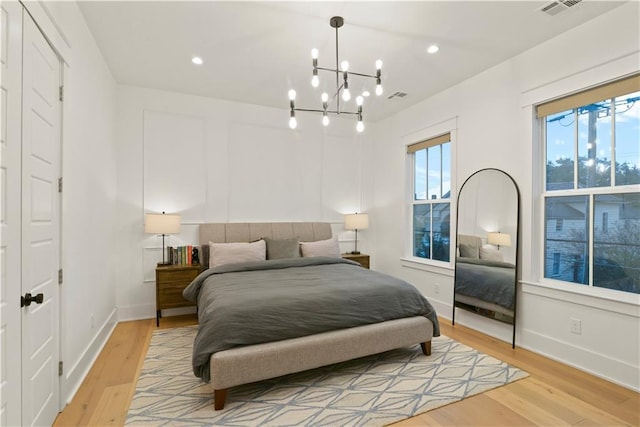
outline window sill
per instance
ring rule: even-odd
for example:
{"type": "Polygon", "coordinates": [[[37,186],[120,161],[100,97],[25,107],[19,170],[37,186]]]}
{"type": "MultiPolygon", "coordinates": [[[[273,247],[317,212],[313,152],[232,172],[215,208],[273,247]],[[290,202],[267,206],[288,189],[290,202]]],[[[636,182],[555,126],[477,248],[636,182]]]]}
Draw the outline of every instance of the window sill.
{"type": "Polygon", "coordinates": [[[428,260],[416,257],[404,257],[400,259],[402,267],[410,268],[429,272],[447,276],[452,277],[454,276],[454,270],[453,266],[448,263],[436,261],[428,260]]]}
{"type": "Polygon", "coordinates": [[[548,279],[544,282],[537,282],[521,281],[523,293],[564,301],[571,303],[627,315],[640,319],[640,295],[636,294],[614,291],[605,289],[573,284],[548,279]]]}

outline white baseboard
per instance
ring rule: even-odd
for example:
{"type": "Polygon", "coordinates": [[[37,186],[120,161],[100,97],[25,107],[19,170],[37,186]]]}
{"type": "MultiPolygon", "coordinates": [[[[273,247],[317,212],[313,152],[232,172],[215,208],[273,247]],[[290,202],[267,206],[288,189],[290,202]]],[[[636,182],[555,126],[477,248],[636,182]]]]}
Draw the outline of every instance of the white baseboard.
{"type": "Polygon", "coordinates": [[[72,400],[106,343],[118,323],[116,313],[116,309],[114,309],[100,328],[93,339],[84,351],[78,360],[65,374],[62,386],[62,397],[61,401],[68,403],[72,400]]]}
{"type": "MultiPolygon", "coordinates": [[[[533,331],[522,328],[522,324],[518,324],[516,336],[516,346],[526,349],[535,353],[629,389],[640,392],[640,382],[639,367],[597,352],[592,349],[579,347],[533,331]],[[579,365],[576,361],[580,361],[579,365]]],[[[465,313],[461,312],[460,316],[456,315],[456,323],[477,330],[482,333],[507,342],[511,341],[510,337],[504,339],[504,329],[511,326],[480,317],[476,317],[472,323],[465,319],[465,313]],[[495,329],[490,327],[490,322],[496,323],[495,329]]],[[[429,300],[440,317],[451,320],[452,305],[447,303],[430,298],[429,300]]]]}
{"type": "Polygon", "coordinates": [[[155,304],[143,304],[145,305],[127,306],[117,306],[118,320],[119,322],[126,321],[154,318],[156,312],[155,308],[155,304]]]}
{"type": "Polygon", "coordinates": [[[551,359],[632,390],[640,393],[640,384],[639,367],[620,360],[615,359],[587,348],[580,347],[528,330],[519,330],[518,346],[551,359]],[[580,364],[570,361],[572,360],[580,360],[580,364]]]}

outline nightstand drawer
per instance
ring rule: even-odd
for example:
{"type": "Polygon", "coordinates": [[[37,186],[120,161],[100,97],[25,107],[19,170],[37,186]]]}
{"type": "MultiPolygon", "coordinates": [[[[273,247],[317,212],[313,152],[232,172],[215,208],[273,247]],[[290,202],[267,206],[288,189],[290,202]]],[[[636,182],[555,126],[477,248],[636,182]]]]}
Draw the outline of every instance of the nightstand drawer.
{"type": "Polygon", "coordinates": [[[185,288],[195,279],[200,272],[200,265],[173,265],[171,266],[158,266],[156,269],[156,303],[157,325],[159,325],[159,320],[161,316],[161,310],[175,308],[191,306],[196,304],[183,298],[182,293],[185,288]]]}
{"type": "Polygon", "coordinates": [[[164,270],[160,269],[157,273],[157,280],[158,280],[164,283],[173,282],[178,282],[183,283],[187,280],[189,284],[197,275],[199,271],[192,269],[185,270],[183,269],[178,270],[168,269],[164,270]]]}
{"type": "Polygon", "coordinates": [[[193,303],[183,298],[182,293],[186,286],[183,282],[164,282],[161,287],[158,288],[157,301],[157,306],[161,309],[182,307],[184,306],[193,305],[193,303]]]}
{"type": "Polygon", "coordinates": [[[364,268],[370,269],[370,256],[366,254],[356,254],[346,253],[341,255],[343,257],[342,258],[350,260],[358,263],[364,268]]]}

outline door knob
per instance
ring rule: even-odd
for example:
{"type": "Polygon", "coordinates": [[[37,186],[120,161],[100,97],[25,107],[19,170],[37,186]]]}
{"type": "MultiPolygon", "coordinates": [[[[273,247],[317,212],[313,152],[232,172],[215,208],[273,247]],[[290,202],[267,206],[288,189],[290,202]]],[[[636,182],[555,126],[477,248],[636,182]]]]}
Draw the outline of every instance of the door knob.
{"type": "Polygon", "coordinates": [[[37,304],[42,304],[44,299],[44,297],[43,293],[40,293],[34,296],[33,297],[31,293],[27,293],[23,296],[21,296],[21,307],[28,306],[30,306],[33,301],[37,304]]]}

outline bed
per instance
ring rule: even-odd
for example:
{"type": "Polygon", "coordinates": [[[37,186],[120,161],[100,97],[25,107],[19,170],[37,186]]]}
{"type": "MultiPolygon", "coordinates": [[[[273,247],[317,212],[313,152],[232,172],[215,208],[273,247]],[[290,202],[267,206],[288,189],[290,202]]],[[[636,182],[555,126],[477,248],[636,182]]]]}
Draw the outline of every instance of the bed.
{"type": "MultiPolygon", "coordinates": [[[[419,343],[425,355],[430,355],[432,337],[440,335],[438,323],[434,309],[413,286],[393,277],[362,268],[356,263],[338,257],[314,256],[233,263],[206,268],[185,290],[184,297],[198,303],[199,328],[194,345],[193,362],[194,374],[213,385],[215,410],[223,409],[229,388],[239,385],[315,368],[419,343]]],[[[322,244],[331,240],[331,229],[328,223],[230,223],[226,224],[201,224],[199,233],[205,267],[209,267],[209,243],[257,242],[261,239],[280,241],[295,239],[322,244]]]]}
{"type": "Polygon", "coordinates": [[[516,274],[515,265],[498,259],[487,259],[475,254],[481,254],[482,242],[480,237],[474,236],[458,235],[459,249],[466,247],[456,258],[454,303],[459,307],[478,311],[502,321],[513,324],[515,298],[515,280],[516,274]],[[471,248],[471,256],[467,250],[471,248]]]}

